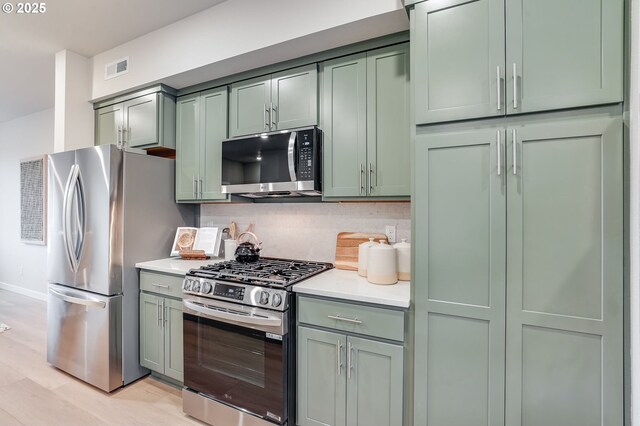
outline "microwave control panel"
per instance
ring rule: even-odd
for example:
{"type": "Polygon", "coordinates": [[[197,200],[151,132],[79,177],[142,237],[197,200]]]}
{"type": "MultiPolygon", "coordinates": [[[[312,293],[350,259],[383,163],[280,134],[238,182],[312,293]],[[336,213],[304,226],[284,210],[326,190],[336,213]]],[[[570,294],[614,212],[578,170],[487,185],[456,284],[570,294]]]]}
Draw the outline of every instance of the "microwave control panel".
{"type": "Polygon", "coordinates": [[[315,158],[314,133],[311,129],[307,131],[298,131],[298,167],[297,176],[298,180],[305,181],[314,179],[314,164],[315,158]]]}

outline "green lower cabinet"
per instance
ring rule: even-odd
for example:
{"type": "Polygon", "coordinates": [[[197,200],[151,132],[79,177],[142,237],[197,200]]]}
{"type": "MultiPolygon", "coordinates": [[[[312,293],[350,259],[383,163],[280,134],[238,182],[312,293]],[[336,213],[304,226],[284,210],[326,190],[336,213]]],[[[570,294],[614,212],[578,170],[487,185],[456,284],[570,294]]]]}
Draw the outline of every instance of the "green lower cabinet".
{"type": "Polygon", "coordinates": [[[140,365],[178,381],[183,382],[183,335],[182,302],[179,300],[146,293],[140,293],[140,365]]]}
{"type": "Polygon", "coordinates": [[[300,326],[298,330],[298,371],[297,424],[301,426],[397,426],[403,424],[403,382],[404,350],[402,346],[300,326]]]}
{"type": "Polygon", "coordinates": [[[433,426],[535,426],[539,425],[600,426],[623,424],[623,212],[622,119],[608,116],[570,117],[566,114],[545,119],[502,120],[502,125],[482,126],[466,131],[419,133],[416,139],[415,162],[415,261],[414,297],[415,315],[414,424],[433,426]]]}

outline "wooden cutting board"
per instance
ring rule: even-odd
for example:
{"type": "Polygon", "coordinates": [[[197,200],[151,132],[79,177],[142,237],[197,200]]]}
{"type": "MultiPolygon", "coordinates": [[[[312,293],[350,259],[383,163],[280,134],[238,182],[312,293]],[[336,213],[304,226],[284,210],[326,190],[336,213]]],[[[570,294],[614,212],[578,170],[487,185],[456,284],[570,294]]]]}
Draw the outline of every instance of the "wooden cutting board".
{"type": "Polygon", "coordinates": [[[388,240],[385,234],[353,232],[340,232],[337,236],[336,245],[335,268],[340,269],[358,271],[358,250],[361,243],[369,241],[369,238],[373,238],[376,242],[382,239],[388,243],[388,240]]]}

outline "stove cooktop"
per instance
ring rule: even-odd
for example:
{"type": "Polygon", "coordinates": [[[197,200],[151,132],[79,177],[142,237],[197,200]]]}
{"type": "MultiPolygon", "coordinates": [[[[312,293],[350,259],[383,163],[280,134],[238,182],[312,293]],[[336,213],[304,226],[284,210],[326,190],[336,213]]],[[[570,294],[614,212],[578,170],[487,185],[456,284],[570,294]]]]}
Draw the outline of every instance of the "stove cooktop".
{"type": "Polygon", "coordinates": [[[275,287],[286,287],[334,267],[331,263],[272,258],[264,257],[255,262],[243,263],[234,260],[217,263],[190,270],[186,275],[252,285],[275,287]]]}

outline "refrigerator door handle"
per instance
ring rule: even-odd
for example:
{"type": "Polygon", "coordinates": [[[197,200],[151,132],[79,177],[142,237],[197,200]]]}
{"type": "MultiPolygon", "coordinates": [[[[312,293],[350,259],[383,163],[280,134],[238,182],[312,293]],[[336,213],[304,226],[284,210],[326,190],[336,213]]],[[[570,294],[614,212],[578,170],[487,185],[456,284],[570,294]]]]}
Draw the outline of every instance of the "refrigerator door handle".
{"type": "Polygon", "coordinates": [[[70,303],[91,307],[102,309],[106,308],[106,303],[102,301],[96,300],[89,298],[81,298],[75,297],[62,293],[51,288],[49,288],[49,292],[54,296],[60,299],[70,303]]]}
{"type": "Polygon", "coordinates": [[[84,244],[85,205],[84,198],[84,190],[80,173],[80,168],[78,164],[72,165],[63,200],[63,238],[67,253],[71,269],[76,273],[79,268],[79,264],[84,244]],[[72,240],[71,231],[74,220],[72,217],[73,196],[77,197],[75,216],[75,224],[78,231],[78,235],[75,241],[72,240]]]}

